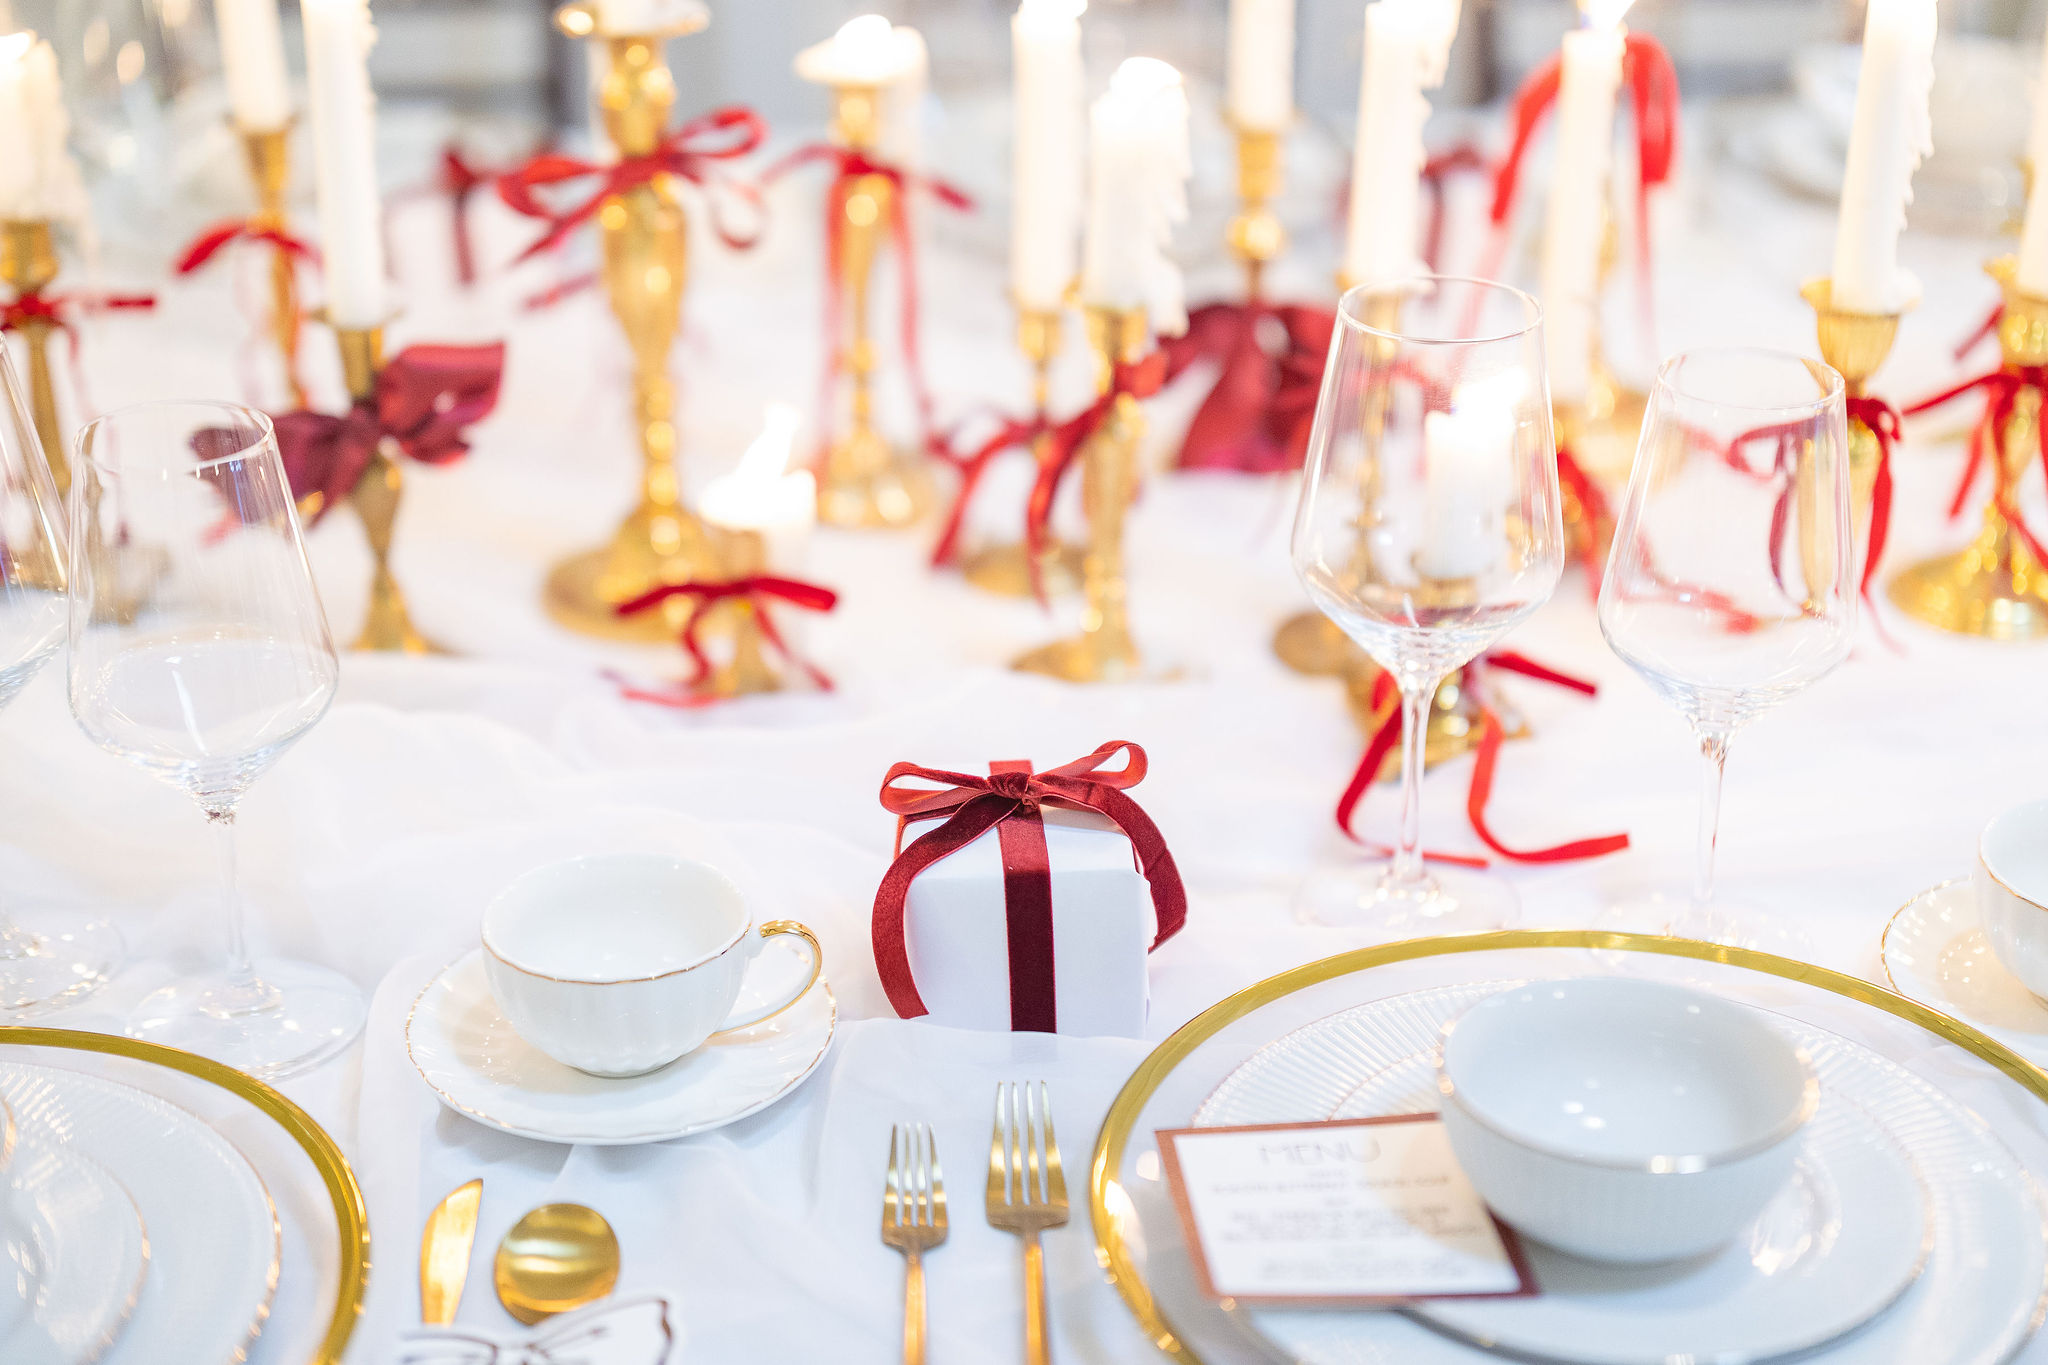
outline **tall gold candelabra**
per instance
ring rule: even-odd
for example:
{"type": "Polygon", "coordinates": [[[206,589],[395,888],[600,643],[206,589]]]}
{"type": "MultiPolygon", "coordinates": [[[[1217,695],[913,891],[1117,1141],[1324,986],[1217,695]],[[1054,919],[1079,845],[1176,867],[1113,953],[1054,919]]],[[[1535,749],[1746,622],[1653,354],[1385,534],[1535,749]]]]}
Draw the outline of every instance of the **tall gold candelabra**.
{"type": "MultiPolygon", "coordinates": [[[[1018,345],[1033,368],[1033,409],[1042,423],[1048,414],[1050,398],[1050,366],[1060,347],[1063,313],[1059,310],[1019,308],[1018,345]]],[[[968,555],[963,565],[963,577],[978,588],[1004,596],[1023,597],[1034,593],[1026,546],[1021,542],[986,546],[968,555]]],[[[1040,554],[1039,583],[1048,594],[1064,595],[1080,585],[1082,554],[1078,548],[1049,536],[1040,554]]],[[[1045,457],[1045,436],[1034,442],[1034,454],[1042,461],[1045,457]]]]}
{"type": "MultiPolygon", "coordinates": [[[[873,400],[877,355],[870,322],[871,285],[876,257],[888,234],[897,188],[886,175],[871,174],[839,178],[828,210],[838,219],[838,259],[829,266],[838,274],[843,304],[840,335],[829,339],[848,390],[845,428],[828,444],[818,490],[819,516],[827,524],[851,527],[903,527],[917,522],[927,510],[931,497],[930,475],[920,460],[897,453],[874,425],[873,400]]],[[[856,152],[873,153],[879,140],[881,87],[870,84],[835,83],[831,136],[837,145],[856,152]]]]}
{"type": "MultiPolygon", "coordinates": [[[[2031,639],[2048,632],[2048,572],[2015,533],[2005,511],[2029,462],[2039,457],[2040,392],[2030,384],[2018,387],[2011,414],[1991,441],[1994,494],[1985,508],[1983,529],[1968,548],[1908,567],[1891,581],[1888,592],[1895,605],[1917,619],[1944,630],[2002,640],[2031,639]]],[[[2048,365],[2048,300],[2030,295],[2017,287],[2015,260],[2003,256],[1987,266],[2004,293],[2004,312],[1997,330],[2003,364],[2008,373],[2048,365]]]]}
{"type": "MultiPolygon", "coordinates": [[[[718,561],[702,521],[683,503],[677,461],[676,390],[667,365],[680,327],[688,264],[686,218],[671,177],[661,176],[605,200],[597,212],[603,285],[631,349],[633,406],[643,460],[639,502],[606,544],[573,556],[552,568],[544,592],[552,618],[579,632],[607,638],[652,641],[675,637],[686,603],[621,619],[617,606],[663,583],[692,581],[715,575],[718,561]]],[[[624,35],[601,32],[593,8],[573,3],[557,11],[556,24],[565,34],[605,42],[609,65],[597,96],[608,135],[622,157],[652,153],[664,134],[675,97],[675,85],[664,55],[664,40],[700,30],[705,20],[689,15],[662,32],[624,35]]]]}
{"type": "MultiPolygon", "coordinates": [[[[1823,360],[1843,376],[1846,397],[1857,400],[1867,395],[1869,381],[1886,359],[1894,343],[1902,313],[1862,313],[1839,309],[1833,305],[1831,279],[1817,278],[1803,284],[1800,296],[1815,310],[1818,342],[1823,360]]],[[[1859,583],[1868,549],[1875,483],[1882,452],[1878,435],[1861,416],[1852,416],[1848,427],[1852,518],[1856,549],[1852,560],[1859,583]]],[[[1823,581],[1818,546],[1802,546],[1810,585],[1823,581]]],[[[1812,524],[1804,506],[1818,494],[1810,478],[1802,477],[1798,485],[1801,527],[1812,524]]]]}
{"type": "MultiPolygon", "coordinates": [[[[403,471],[381,441],[375,455],[350,494],[350,503],[362,523],[373,558],[373,573],[363,629],[353,648],[420,655],[446,652],[424,638],[412,623],[403,593],[389,567],[394,525],[403,490],[403,471]]],[[[384,359],[382,326],[362,328],[335,327],[345,381],[352,402],[373,400],[384,359]]]]}
{"type": "Polygon", "coordinates": [[[1240,208],[1227,227],[1227,244],[1246,271],[1246,300],[1257,303],[1263,296],[1264,270],[1285,249],[1286,232],[1271,204],[1278,197],[1284,182],[1283,135],[1278,131],[1239,127],[1235,127],[1240,208]]]}
{"type": "MultiPolygon", "coordinates": [[[[18,327],[27,348],[32,419],[60,494],[68,492],[70,473],[50,361],[50,337],[58,324],[45,316],[24,317],[18,327]]],[[[43,292],[60,270],[52,225],[48,220],[13,219],[0,222],[0,277],[18,297],[43,292]]]]}
{"type": "MultiPolygon", "coordinates": [[[[289,127],[267,130],[239,130],[246,160],[257,195],[258,208],[250,223],[256,230],[282,234],[288,229],[287,202],[289,187],[289,127]]],[[[274,245],[271,266],[271,329],[283,362],[285,378],[294,408],[307,408],[308,398],[297,371],[302,319],[295,264],[289,251],[282,245],[274,245]]]]}

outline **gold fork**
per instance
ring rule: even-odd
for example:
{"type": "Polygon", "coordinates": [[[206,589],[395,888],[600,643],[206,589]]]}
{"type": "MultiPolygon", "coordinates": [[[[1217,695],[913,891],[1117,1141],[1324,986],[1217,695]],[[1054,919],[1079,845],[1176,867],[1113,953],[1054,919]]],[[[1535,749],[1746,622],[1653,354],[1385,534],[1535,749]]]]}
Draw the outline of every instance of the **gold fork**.
{"type": "Polygon", "coordinates": [[[901,1251],[906,1259],[904,1314],[904,1365],[925,1365],[926,1303],[922,1253],[944,1242],[948,1227],[945,1194],[933,1136],[923,1123],[911,1126],[895,1125],[892,1131],[881,1234],[884,1243],[901,1251]]]}
{"type": "Polygon", "coordinates": [[[1049,1365],[1049,1331],[1041,1231],[1067,1223],[1069,1202],[1049,1109],[1049,1092],[1042,1081],[1034,1090],[1030,1083],[997,1086],[986,1201],[988,1222],[994,1227],[1020,1234],[1024,1245],[1026,1365],[1049,1365]]]}

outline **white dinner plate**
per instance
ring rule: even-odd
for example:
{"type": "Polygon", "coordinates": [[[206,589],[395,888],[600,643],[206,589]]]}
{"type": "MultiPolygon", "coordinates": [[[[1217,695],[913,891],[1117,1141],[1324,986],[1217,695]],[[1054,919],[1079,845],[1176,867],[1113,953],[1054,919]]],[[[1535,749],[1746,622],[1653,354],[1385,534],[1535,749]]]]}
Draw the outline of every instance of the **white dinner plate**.
{"type": "Polygon", "coordinates": [[[27,1302],[0,1321],[0,1359],[11,1365],[86,1365],[101,1358],[135,1308],[148,1264],[149,1247],[140,1213],[126,1188],[102,1166],[35,1133],[22,1132],[6,1170],[5,1196],[10,1200],[15,1231],[0,1269],[27,1291],[27,1302]]]}
{"type": "Polygon", "coordinates": [[[625,1145],[668,1140],[718,1128],[763,1109],[792,1091],[824,1058],[836,1025],[835,999],[823,977],[790,1008],[752,1028],[718,1038],[657,1072],[629,1078],[599,1078],[558,1063],[523,1040],[501,1013],[489,989],[480,950],[474,950],[440,972],[418,996],[405,1024],[408,1053],[421,1075],[446,1105],[488,1126],[522,1136],[558,1143],[625,1145]]]}
{"type": "Polygon", "coordinates": [[[1916,897],[1894,915],[1883,936],[1880,953],[1887,980],[1896,991],[1973,1026],[2037,1064],[2048,1064],[2048,1008],[2000,963],[1982,931],[1977,903],[1970,881],[1966,878],[1941,883],[1916,897]]]}
{"type": "MultiPolygon", "coordinates": [[[[1440,1353],[1411,1355],[1415,1365],[1474,1360],[1478,1354],[1462,1341],[1492,1341],[1527,1358],[1578,1362],[1697,1359],[1732,1365],[1804,1354],[1833,1365],[1994,1365],[2010,1356],[2037,1325],[2048,1267],[2039,1199],[2017,1160],[1971,1116],[1930,1085],[1867,1049],[1796,1021],[1771,1014],[1771,1021],[1809,1054],[1821,1079],[1826,1127],[1817,1119],[1795,1183],[1735,1251],[1670,1276],[1576,1266],[1560,1277],[1568,1258],[1531,1248],[1541,1295],[1528,1300],[1429,1300],[1403,1311],[1443,1333],[1440,1353]],[[1914,1183],[1899,1184],[1898,1151],[1919,1171],[1926,1213],[1913,1217],[1914,1183]]],[[[1434,1053],[1442,1023],[1510,982],[1440,988],[1363,1005],[1311,1024],[1261,1049],[1226,1079],[1196,1114],[1201,1126],[1434,1110],[1434,1053]]],[[[1274,1311],[1251,1314],[1256,1331],[1310,1365],[1351,1365],[1384,1359],[1389,1325],[1378,1313],[1274,1311]]]]}
{"type": "Polygon", "coordinates": [[[37,1065],[0,1063],[0,1091],[24,1132],[58,1144],[107,1168],[132,1195],[148,1237],[151,1263],[127,1324],[99,1365],[225,1365],[241,1359],[266,1318],[279,1270],[279,1229],[271,1199],[256,1172],[236,1148],[199,1117],[149,1092],[77,1072],[37,1065]]]}

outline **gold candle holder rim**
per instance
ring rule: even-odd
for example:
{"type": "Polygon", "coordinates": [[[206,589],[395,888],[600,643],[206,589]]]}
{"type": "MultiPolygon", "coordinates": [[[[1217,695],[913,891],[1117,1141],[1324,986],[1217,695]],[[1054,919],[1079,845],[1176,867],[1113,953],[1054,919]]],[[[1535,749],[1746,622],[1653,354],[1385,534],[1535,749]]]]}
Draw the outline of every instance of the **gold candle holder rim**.
{"type": "Polygon", "coordinates": [[[1828,275],[1808,277],[1800,286],[1800,296],[1816,313],[1858,320],[1888,320],[1896,322],[1919,305],[1920,299],[1917,294],[1909,299],[1896,310],[1881,312],[1869,312],[1836,308],[1832,301],[1832,277],[1828,275]]]}
{"type": "Polygon", "coordinates": [[[585,0],[573,0],[554,11],[556,29],[567,37],[633,41],[658,42],[703,31],[711,22],[710,10],[699,0],[685,6],[674,22],[654,30],[613,31],[602,27],[600,7],[585,0]]]}

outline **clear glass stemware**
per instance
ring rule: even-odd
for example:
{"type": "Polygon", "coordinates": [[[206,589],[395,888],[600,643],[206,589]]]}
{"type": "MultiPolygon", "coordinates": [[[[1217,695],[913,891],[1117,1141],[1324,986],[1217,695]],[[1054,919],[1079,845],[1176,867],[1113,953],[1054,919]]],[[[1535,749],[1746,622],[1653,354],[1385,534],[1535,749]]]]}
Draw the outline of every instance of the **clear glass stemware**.
{"type": "Polygon", "coordinates": [[[1500,927],[1514,916],[1513,892],[1498,880],[1431,871],[1420,854],[1420,785],[1428,710],[1441,681],[1493,644],[1552,595],[1563,568],[1564,542],[1539,307],[1520,290],[1482,280],[1424,276],[1352,289],[1343,296],[1314,422],[1292,540],[1293,565],[1312,599],[1399,687],[1402,711],[1402,821],[1392,859],[1359,874],[1312,878],[1301,891],[1300,914],[1311,922],[1364,926],[1393,937],[1500,927]]]}
{"type": "Polygon", "coordinates": [[[251,959],[235,874],[234,818],[249,786],[325,713],[337,689],[338,659],[305,556],[300,527],[268,418],[227,404],[173,402],[127,408],[96,420],[80,434],[71,501],[70,702],[86,736],[194,799],[216,833],[229,951],[225,968],[168,985],[143,999],[129,1019],[130,1034],[207,1054],[256,1075],[275,1078],[307,1068],[347,1045],[363,1022],[362,994],[345,976],[306,963],[251,959]]]}

